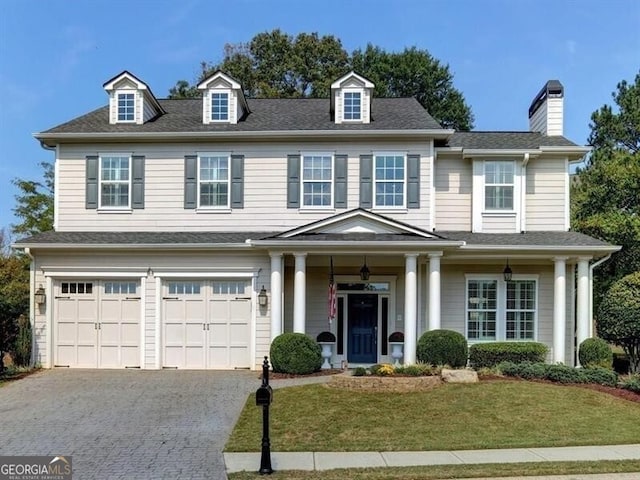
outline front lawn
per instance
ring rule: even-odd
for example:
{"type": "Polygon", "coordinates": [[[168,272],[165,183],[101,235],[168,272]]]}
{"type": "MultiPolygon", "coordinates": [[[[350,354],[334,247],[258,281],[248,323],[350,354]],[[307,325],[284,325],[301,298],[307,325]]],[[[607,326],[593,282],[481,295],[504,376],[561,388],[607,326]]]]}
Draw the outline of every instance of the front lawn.
{"type": "MultiPolygon", "coordinates": [[[[359,392],[329,388],[324,385],[310,385],[275,390],[271,410],[271,451],[400,451],[445,450],[637,443],[640,436],[640,422],[629,421],[640,416],[640,404],[627,401],[602,393],[577,387],[519,381],[487,381],[475,384],[447,384],[430,391],[410,393],[359,392]]],[[[260,451],[262,409],[255,406],[255,398],[251,394],[227,444],[226,451],[260,451]]]]}

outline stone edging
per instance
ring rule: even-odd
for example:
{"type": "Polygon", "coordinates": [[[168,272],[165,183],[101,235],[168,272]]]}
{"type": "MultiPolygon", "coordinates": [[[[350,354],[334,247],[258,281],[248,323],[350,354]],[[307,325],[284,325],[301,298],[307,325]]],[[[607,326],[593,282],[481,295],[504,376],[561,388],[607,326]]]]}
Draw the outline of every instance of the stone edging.
{"type": "Polygon", "coordinates": [[[442,384],[442,379],[438,376],[403,377],[361,376],[354,376],[349,373],[332,376],[330,381],[326,384],[328,387],[367,391],[379,391],[400,392],[423,391],[432,389],[442,384]]]}

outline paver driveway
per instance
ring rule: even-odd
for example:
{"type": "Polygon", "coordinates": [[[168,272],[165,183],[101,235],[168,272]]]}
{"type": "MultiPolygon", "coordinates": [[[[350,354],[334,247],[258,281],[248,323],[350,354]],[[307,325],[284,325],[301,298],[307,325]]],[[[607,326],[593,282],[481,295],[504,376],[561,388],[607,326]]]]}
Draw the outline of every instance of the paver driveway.
{"type": "MultiPolygon", "coordinates": [[[[221,452],[248,395],[260,385],[257,372],[239,371],[186,371],[64,370],[43,371],[0,388],[0,455],[72,455],[74,479],[157,479],[161,478],[180,479],[225,479],[224,466],[221,452]]],[[[256,451],[260,448],[261,426],[256,425],[256,451]]]]}

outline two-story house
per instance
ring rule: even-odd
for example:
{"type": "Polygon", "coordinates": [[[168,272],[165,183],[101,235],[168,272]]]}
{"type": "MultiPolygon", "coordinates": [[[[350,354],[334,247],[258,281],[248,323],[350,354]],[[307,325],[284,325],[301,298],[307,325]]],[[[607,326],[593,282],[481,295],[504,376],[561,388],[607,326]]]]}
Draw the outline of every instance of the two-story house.
{"type": "Polygon", "coordinates": [[[564,89],[558,81],[549,81],[535,98],[529,111],[530,132],[459,132],[442,128],[414,98],[374,98],[372,82],[352,72],[333,82],[328,99],[247,99],[238,81],[218,71],[201,82],[202,99],[158,100],[145,82],[125,71],[103,84],[110,100],[106,106],[34,136],[55,154],[55,229],[17,243],[31,257],[32,319],[34,330],[34,361],[46,367],[235,369],[256,367],[268,353],[271,339],[288,330],[314,336],[328,329],[337,337],[332,363],[367,364],[390,361],[389,334],[401,330],[405,336],[405,363],[415,363],[417,338],[427,330],[442,328],[460,332],[471,342],[536,340],[550,346],[550,361],[574,364],[576,344],[592,334],[590,304],[592,268],[619,248],[569,230],[569,167],[589,150],[562,137],[564,89]],[[330,277],[336,289],[335,318],[329,319],[327,305],[330,277]]]}

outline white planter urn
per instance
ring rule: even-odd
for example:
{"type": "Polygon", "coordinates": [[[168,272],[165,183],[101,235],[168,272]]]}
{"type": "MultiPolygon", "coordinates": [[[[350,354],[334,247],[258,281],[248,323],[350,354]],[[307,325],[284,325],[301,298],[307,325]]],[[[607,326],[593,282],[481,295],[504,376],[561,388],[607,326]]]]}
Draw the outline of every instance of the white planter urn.
{"type": "Polygon", "coordinates": [[[331,369],[332,367],[330,360],[333,354],[333,348],[336,342],[336,338],[334,334],[327,331],[323,331],[317,336],[316,340],[321,347],[321,355],[324,360],[322,366],[321,364],[321,369],[331,369]]]}
{"type": "Polygon", "coordinates": [[[394,360],[394,366],[396,367],[400,366],[400,360],[403,356],[403,348],[404,342],[389,342],[390,346],[392,347],[391,356],[394,360]]]}

